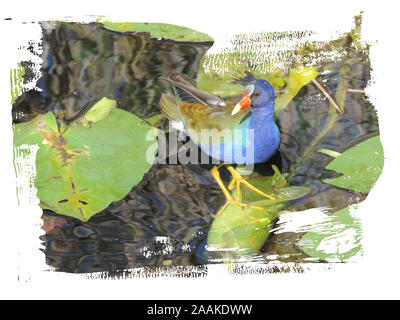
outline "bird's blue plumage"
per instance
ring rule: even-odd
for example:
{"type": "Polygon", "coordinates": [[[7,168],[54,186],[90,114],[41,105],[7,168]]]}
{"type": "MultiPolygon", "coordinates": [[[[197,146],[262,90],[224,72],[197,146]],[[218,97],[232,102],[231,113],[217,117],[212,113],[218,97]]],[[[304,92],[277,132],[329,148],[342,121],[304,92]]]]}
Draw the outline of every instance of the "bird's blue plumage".
{"type": "Polygon", "coordinates": [[[254,89],[251,100],[251,115],[237,126],[234,133],[236,135],[233,141],[227,144],[212,144],[206,147],[200,146],[207,154],[221,161],[240,164],[261,163],[266,161],[278,150],[281,140],[279,131],[273,117],[274,111],[274,104],[275,96],[273,88],[266,80],[254,80],[254,89]]]}

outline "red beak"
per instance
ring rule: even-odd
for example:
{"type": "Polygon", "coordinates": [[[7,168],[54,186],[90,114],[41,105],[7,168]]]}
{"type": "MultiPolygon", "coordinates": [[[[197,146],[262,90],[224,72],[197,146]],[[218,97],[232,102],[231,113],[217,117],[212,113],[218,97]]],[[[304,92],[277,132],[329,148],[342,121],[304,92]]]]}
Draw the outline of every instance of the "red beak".
{"type": "Polygon", "coordinates": [[[232,111],[231,115],[233,115],[244,109],[249,107],[251,104],[250,94],[246,93],[244,93],[243,96],[239,102],[234,108],[232,111]]]}

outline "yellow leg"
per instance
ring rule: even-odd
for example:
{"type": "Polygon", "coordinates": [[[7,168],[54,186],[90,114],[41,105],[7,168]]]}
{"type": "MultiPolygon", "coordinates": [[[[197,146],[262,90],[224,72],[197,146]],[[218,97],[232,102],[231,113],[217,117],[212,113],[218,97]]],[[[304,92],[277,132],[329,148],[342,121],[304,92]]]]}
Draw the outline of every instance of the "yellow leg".
{"type": "Polygon", "coordinates": [[[222,181],[217,167],[213,167],[215,168],[212,168],[211,173],[215,180],[218,184],[225,196],[227,201],[220,210],[216,213],[215,217],[218,217],[226,208],[229,204],[231,204],[235,206],[243,213],[249,217],[257,222],[261,221],[260,220],[248,214],[243,208],[251,208],[261,210],[263,210],[263,208],[254,206],[251,206],[240,202],[240,188],[239,190],[236,194],[236,200],[235,200],[225,186],[222,181]]]}
{"type": "Polygon", "coordinates": [[[239,189],[240,183],[242,183],[255,192],[271,200],[275,200],[275,198],[266,194],[260,190],[256,188],[248,182],[231,166],[227,167],[227,168],[230,172],[232,176],[233,179],[229,185],[228,189],[232,190],[233,188],[233,183],[236,183],[236,187],[238,191],[239,189]]]}
{"type": "Polygon", "coordinates": [[[237,201],[241,201],[241,196],[240,183],[238,183],[238,181],[234,179],[233,178],[228,186],[228,190],[231,191],[232,191],[235,184],[236,184],[236,199],[237,201]]]}

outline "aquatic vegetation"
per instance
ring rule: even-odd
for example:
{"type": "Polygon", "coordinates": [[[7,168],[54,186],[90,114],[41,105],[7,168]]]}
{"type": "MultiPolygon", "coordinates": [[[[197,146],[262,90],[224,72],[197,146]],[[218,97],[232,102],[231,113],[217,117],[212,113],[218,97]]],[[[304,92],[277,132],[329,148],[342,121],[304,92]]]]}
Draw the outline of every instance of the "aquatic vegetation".
{"type": "Polygon", "coordinates": [[[322,181],[342,188],[359,191],[359,192],[368,193],[372,188],[378,179],[382,171],[384,162],[383,149],[380,141],[380,137],[376,136],[358,144],[339,154],[326,166],[326,169],[333,170],[343,175],[335,178],[323,179],[322,181]]]}
{"type": "Polygon", "coordinates": [[[199,42],[209,42],[214,40],[206,34],[185,27],[174,25],[162,23],[142,23],[122,22],[118,22],[102,21],[100,18],[99,22],[101,22],[105,28],[115,31],[120,32],[133,32],[137,33],[144,32],[149,33],[151,37],[156,38],[160,38],[172,40],[176,41],[199,42]]]}
{"type": "MultiPolygon", "coordinates": [[[[299,242],[299,247],[310,256],[327,261],[338,260],[344,262],[349,260],[361,252],[362,229],[360,220],[355,214],[360,204],[354,204],[346,207],[329,215],[325,221],[314,226],[311,231],[304,234],[299,242]]],[[[364,193],[368,193],[373,187],[382,172],[384,160],[382,146],[380,142],[380,137],[376,136],[358,144],[341,153],[333,152],[330,150],[323,150],[321,151],[335,158],[325,168],[342,174],[336,178],[322,179],[322,181],[338,187],[353,190],[364,193]]]]}
{"type": "MultiPolygon", "coordinates": [[[[37,146],[35,187],[43,209],[45,235],[41,238],[48,263],[60,270],[70,272],[113,271],[142,266],[184,266],[212,262],[204,252],[205,244],[228,259],[261,259],[271,255],[282,262],[333,261],[350,261],[361,253],[362,227],[356,205],[366,197],[381,173],[383,164],[383,151],[380,142],[377,116],[364,91],[370,77],[369,46],[360,39],[360,18],[356,17],[355,27],[348,33],[330,41],[304,41],[312,32],[275,32],[232,36],[230,49],[220,53],[213,51],[210,37],[186,28],[160,24],[102,22],[87,24],[57,22],[50,28],[43,26],[43,59],[42,74],[37,84],[41,91],[23,92],[12,89],[14,128],[15,158],[27,152],[23,145],[37,146]],[[174,134],[159,109],[160,97],[171,89],[161,77],[177,71],[196,81],[200,89],[233,101],[244,91],[240,80],[249,71],[257,78],[268,80],[276,91],[275,116],[282,138],[278,162],[281,173],[275,168],[273,176],[251,175],[248,181],[264,192],[275,196],[275,200],[265,199],[245,187],[237,194],[233,187],[232,196],[256,208],[246,208],[247,216],[233,205],[228,205],[218,218],[211,218],[223,205],[224,197],[212,179],[209,169],[190,164],[170,165],[143,161],[148,147],[154,146],[155,139],[146,142],[145,133],[152,126],[167,132],[167,139],[174,134]],[[291,230],[286,235],[275,231],[273,227],[293,214],[301,215],[305,209],[323,208],[324,220],[305,229],[291,230]],[[94,105],[87,113],[85,108],[94,105]]],[[[22,81],[22,70],[10,73],[15,85],[22,81]]]]}
{"type": "MultiPolygon", "coordinates": [[[[241,189],[239,199],[246,204],[257,208],[248,207],[245,211],[255,219],[243,214],[237,207],[231,204],[214,220],[208,234],[208,250],[223,250],[241,255],[248,255],[258,253],[268,237],[273,223],[291,200],[298,199],[308,194],[311,189],[307,187],[295,186],[290,186],[277,167],[273,166],[275,172],[273,176],[265,177],[254,175],[246,180],[257,188],[265,193],[274,196],[274,200],[267,199],[250,189],[246,188],[241,189]]],[[[232,196],[237,198],[236,189],[232,189],[232,196]]]]}
{"type": "Polygon", "coordinates": [[[359,205],[355,204],[330,214],[326,216],[325,220],[317,224],[311,228],[312,230],[305,233],[297,244],[299,248],[311,257],[317,258],[317,261],[336,262],[345,262],[352,261],[362,255],[362,226],[360,218],[356,214],[359,205]]]}
{"type": "Polygon", "coordinates": [[[85,116],[87,122],[75,121],[67,125],[63,124],[59,126],[53,113],[49,112],[24,123],[14,125],[14,144],[17,154],[20,147],[24,145],[35,145],[39,146],[36,156],[36,176],[34,181],[41,207],[65,215],[74,217],[86,222],[90,217],[104,209],[112,202],[121,199],[131,190],[133,186],[140,182],[153,163],[155,154],[147,154],[148,149],[155,141],[155,137],[147,138],[148,131],[152,129],[142,120],[123,110],[115,108],[115,101],[108,99],[101,99],[85,116]]]}

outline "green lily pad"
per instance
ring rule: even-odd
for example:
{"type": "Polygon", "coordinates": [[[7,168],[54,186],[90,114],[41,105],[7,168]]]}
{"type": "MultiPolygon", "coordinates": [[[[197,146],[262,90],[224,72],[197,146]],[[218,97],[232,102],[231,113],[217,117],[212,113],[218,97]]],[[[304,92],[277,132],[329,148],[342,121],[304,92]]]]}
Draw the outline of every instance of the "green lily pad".
{"type": "Polygon", "coordinates": [[[368,193],[372,188],[381,174],[383,168],[384,160],[383,148],[378,135],[365,141],[349,149],[341,154],[325,167],[328,169],[336,171],[343,174],[342,176],[331,179],[323,179],[322,181],[342,188],[354,190],[365,193],[368,193]]]}
{"type": "MultiPolygon", "coordinates": [[[[254,208],[245,208],[247,214],[260,221],[257,221],[248,216],[235,206],[230,204],[212,223],[208,236],[208,246],[214,249],[232,249],[241,254],[250,254],[257,253],[265,242],[270,232],[272,222],[276,220],[288,201],[300,198],[304,196],[310,192],[310,188],[295,186],[290,187],[280,173],[278,169],[274,166],[275,174],[271,177],[259,177],[249,178],[247,181],[257,188],[268,194],[273,196],[276,200],[269,200],[242,185],[242,193],[241,191],[242,202],[252,206],[261,207],[262,210],[254,208]]],[[[236,190],[232,189],[232,195],[235,196],[236,190]]]]}
{"type": "Polygon", "coordinates": [[[361,224],[360,220],[351,214],[358,208],[358,204],[347,207],[328,216],[328,218],[323,222],[315,225],[312,231],[306,233],[301,239],[298,245],[300,249],[310,256],[326,261],[338,261],[345,262],[356,256],[362,252],[362,243],[361,245],[362,235],[361,224]]]}
{"type": "Polygon", "coordinates": [[[229,205],[222,214],[213,221],[211,228],[208,234],[208,247],[218,250],[234,249],[237,252],[243,254],[252,254],[258,252],[267,239],[271,229],[271,223],[278,217],[278,213],[283,209],[284,203],[277,204],[265,207],[263,211],[256,209],[249,208],[245,211],[250,215],[260,220],[259,222],[254,221],[243,213],[233,205],[229,205]]]}
{"type": "Polygon", "coordinates": [[[60,132],[55,118],[52,112],[38,116],[31,121],[14,126],[14,144],[16,148],[24,144],[30,145],[35,144],[39,146],[36,156],[36,170],[35,185],[41,207],[65,215],[74,217],[84,221],[89,220],[91,216],[106,208],[109,204],[122,198],[130,191],[133,186],[140,182],[153,163],[155,154],[146,155],[147,149],[155,143],[155,139],[146,139],[146,135],[151,128],[143,121],[131,114],[121,109],[113,109],[106,117],[92,123],[88,129],[79,122],[75,122],[60,132]]]}
{"type": "Polygon", "coordinates": [[[102,21],[103,26],[107,29],[114,31],[121,32],[146,32],[150,33],[151,37],[156,38],[163,38],[172,40],[176,41],[197,42],[209,42],[214,40],[206,34],[188,28],[175,25],[160,23],[137,23],[127,22],[123,23],[117,22],[102,21]]]}

